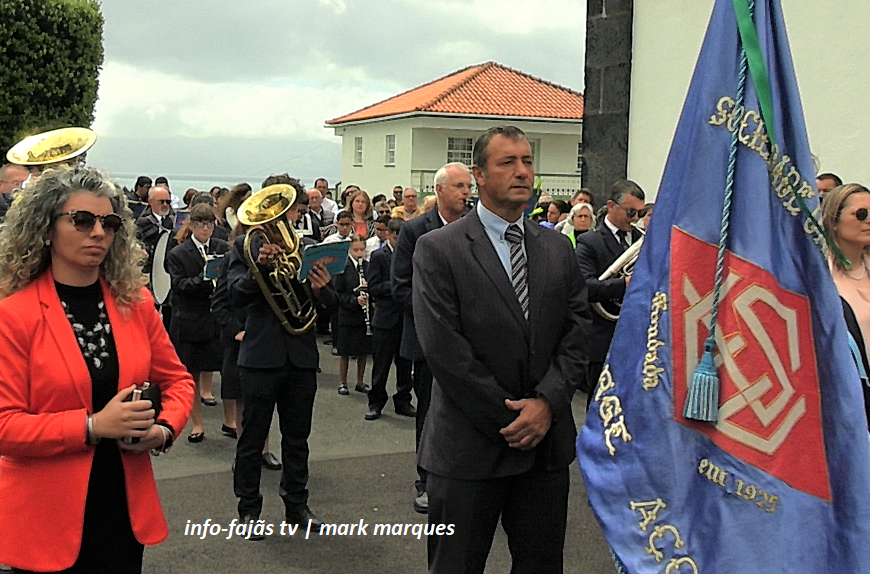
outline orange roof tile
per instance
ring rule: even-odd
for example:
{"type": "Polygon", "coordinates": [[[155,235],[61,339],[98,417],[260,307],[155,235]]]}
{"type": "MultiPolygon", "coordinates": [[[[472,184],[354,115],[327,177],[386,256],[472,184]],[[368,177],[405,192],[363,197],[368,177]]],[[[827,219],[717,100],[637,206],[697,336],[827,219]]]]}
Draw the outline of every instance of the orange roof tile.
{"type": "Polygon", "coordinates": [[[488,62],[466,68],[349,114],[327,121],[326,125],[332,125],[416,112],[467,115],[485,115],[571,119],[581,120],[583,116],[584,104],[583,94],[492,62],[488,62]]]}

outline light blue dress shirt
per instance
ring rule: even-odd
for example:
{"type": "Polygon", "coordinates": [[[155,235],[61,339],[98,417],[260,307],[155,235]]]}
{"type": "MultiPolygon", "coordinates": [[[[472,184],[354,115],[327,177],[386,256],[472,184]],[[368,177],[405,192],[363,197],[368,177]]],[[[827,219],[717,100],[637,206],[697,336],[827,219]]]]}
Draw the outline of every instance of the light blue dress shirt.
{"type": "MultiPolygon", "coordinates": [[[[477,213],[484,227],[485,231],[493,246],[504,268],[509,280],[511,279],[510,250],[510,243],[505,239],[504,234],[510,224],[517,224],[524,239],[524,228],[522,220],[522,215],[516,222],[508,222],[490,211],[485,207],[481,201],[477,201],[477,213]]],[[[521,246],[524,256],[526,255],[524,240],[521,246]]]]}

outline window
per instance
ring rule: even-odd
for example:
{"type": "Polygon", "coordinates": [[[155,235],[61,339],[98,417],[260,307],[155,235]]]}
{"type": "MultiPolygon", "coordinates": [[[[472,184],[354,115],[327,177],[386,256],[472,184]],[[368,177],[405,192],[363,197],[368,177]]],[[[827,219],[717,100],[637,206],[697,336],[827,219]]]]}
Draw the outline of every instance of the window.
{"type": "Polygon", "coordinates": [[[396,137],[395,135],[385,135],[385,165],[395,165],[395,159],[396,137]]]}
{"type": "Polygon", "coordinates": [[[577,171],[582,171],[583,167],[583,149],[582,142],[578,142],[577,147],[577,171]]]}
{"type": "Polygon", "coordinates": [[[461,162],[469,166],[472,166],[472,159],[473,142],[472,138],[448,137],[447,148],[447,163],[456,162],[461,162]]]}
{"type": "Polygon", "coordinates": [[[363,137],[355,137],[354,142],[354,165],[362,165],[363,159],[363,137]]]}

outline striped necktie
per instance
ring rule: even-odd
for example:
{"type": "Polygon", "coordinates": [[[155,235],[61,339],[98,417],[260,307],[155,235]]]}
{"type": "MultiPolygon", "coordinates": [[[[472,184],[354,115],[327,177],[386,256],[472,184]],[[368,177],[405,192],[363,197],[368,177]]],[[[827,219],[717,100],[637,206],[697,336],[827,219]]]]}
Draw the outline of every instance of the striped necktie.
{"type": "Polygon", "coordinates": [[[526,258],[522,248],[523,235],[518,225],[512,224],[507,229],[504,234],[505,238],[510,244],[510,254],[511,280],[522,310],[526,319],[528,319],[528,312],[529,300],[528,291],[526,258]]]}

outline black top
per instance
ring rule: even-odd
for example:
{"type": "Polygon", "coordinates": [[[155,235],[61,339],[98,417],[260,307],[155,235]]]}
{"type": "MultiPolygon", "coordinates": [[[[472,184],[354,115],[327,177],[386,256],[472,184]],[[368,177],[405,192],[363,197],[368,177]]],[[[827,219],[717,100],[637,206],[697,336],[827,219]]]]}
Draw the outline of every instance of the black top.
{"type": "MultiPolygon", "coordinates": [[[[121,454],[116,440],[104,439],[97,445],[90,475],[84,516],[82,547],[76,563],[70,571],[94,571],[99,568],[123,567],[141,568],[143,547],[136,540],[130,523],[121,454]]],[[[57,291],[68,317],[72,316],[71,325],[79,341],[92,382],[92,413],[100,412],[117,393],[119,372],[118,357],[110,325],[105,312],[102,292],[99,282],[85,287],[72,287],[55,282],[57,291]]]]}

